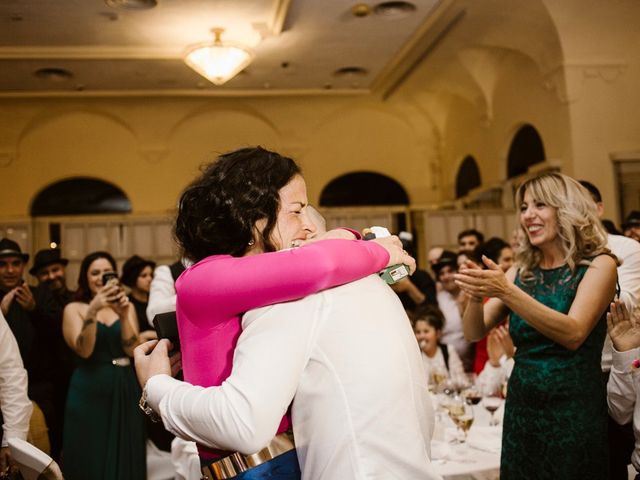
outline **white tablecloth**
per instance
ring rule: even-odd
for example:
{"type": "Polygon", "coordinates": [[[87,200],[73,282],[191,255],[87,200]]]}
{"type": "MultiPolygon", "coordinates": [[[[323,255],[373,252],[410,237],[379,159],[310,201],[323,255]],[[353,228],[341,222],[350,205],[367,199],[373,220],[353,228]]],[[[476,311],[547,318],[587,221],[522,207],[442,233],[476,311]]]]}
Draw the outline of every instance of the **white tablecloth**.
{"type": "Polygon", "coordinates": [[[484,408],[477,405],[474,409],[474,424],[469,431],[466,443],[458,445],[449,442],[456,436],[456,430],[448,417],[441,414],[437,415],[439,425],[436,426],[436,433],[432,442],[432,460],[437,472],[447,480],[499,480],[500,453],[502,430],[501,426],[488,426],[490,416],[484,408]]]}

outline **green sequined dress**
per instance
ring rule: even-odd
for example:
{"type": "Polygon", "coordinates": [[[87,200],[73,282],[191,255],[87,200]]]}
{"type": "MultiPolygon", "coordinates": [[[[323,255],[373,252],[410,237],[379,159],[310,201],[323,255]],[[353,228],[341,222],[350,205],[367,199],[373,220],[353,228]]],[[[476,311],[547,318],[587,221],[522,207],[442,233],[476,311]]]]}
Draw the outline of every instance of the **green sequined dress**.
{"type": "Polygon", "coordinates": [[[121,345],[120,321],[108,326],[98,322],[94,352],[88,359],[80,359],[71,379],[66,408],[63,443],[63,471],[66,480],[85,480],[90,479],[113,480],[144,480],[146,476],[146,454],[144,417],[138,406],[140,391],[132,366],[117,366],[112,363],[112,359],[126,357],[121,345]]]}
{"type": "MultiPolygon", "coordinates": [[[[600,366],[602,349],[606,332],[606,323],[604,314],[583,344],[575,352],[567,349],[541,334],[512,311],[509,329],[516,347],[515,366],[509,380],[503,431],[501,466],[501,480],[548,479],[587,479],[602,480],[608,478],[607,421],[606,390],[600,366]]],[[[548,270],[534,269],[535,280],[525,283],[517,276],[515,284],[539,302],[559,312],[568,313],[579,284],[587,270],[587,266],[578,266],[574,275],[567,265],[548,270]]]]}

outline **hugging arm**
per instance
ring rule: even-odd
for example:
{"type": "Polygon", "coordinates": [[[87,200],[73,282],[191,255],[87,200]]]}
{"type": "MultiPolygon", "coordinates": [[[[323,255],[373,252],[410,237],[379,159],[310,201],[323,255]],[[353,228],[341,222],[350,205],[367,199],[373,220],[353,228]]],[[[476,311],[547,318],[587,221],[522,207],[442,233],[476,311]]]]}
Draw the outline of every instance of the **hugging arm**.
{"type": "Polygon", "coordinates": [[[321,298],[311,297],[298,302],[268,307],[246,314],[255,318],[245,329],[240,337],[235,351],[232,374],[218,387],[203,388],[173,379],[167,375],[157,375],[150,378],[146,385],[149,405],[159,413],[166,428],[177,436],[211,447],[251,454],[265,447],[276,433],[281,420],[293,398],[301,375],[310,356],[312,340],[317,323],[317,315],[322,311],[321,298]]]}

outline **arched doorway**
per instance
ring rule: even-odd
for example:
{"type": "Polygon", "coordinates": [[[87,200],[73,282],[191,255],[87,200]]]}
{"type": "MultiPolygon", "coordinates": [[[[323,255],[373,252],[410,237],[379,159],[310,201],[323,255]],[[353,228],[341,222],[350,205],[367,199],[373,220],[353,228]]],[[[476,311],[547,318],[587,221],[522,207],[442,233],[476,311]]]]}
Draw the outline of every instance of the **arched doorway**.
{"type": "Polygon", "coordinates": [[[77,177],[59,181],[46,187],[37,194],[31,205],[31,215],[35,217],[42,216],[99,214],[116,213],[130,213],[132,209],[131,204],[126,194],[118,187],[100,179],[85,177],[77,177]]]}
{"type": "Polygon", "coordinates": [[[545,161],[545,153],[543,143],[541,137],[536,129],[531,124],[526,124],[517,131],[510,146],[508,157],[507,177],[510,178],[526,173],[530,166],[545,161]]]}
{"type": "Polygon", "coordinates": [[[320,206],[325,207],[354,206],[390,205],[409,205],[409,199],[404,187],[394,179],[387,176],[373,172],[353,172],[336,178],[324,187],[320,196],[320,206]]]}
{"type": "Polygon", "coordinates": [[[480,186],[481,182],[480,171],[477,163],[474,157],[468,154],[464,159],[459,168],[456,178],[455,186],[456,194],[456,198],[461,198],[467,195],[471,190],[480,186]]]}

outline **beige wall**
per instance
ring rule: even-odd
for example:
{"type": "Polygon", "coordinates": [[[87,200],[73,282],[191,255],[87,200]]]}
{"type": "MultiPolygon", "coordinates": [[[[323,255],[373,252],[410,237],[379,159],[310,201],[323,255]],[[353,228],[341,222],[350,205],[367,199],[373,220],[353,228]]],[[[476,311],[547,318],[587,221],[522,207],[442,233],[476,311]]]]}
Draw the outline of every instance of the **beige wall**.
{"type": "Polygon", "coordinates": [[[366,98],[244,99],[135,99],[124,101],[116,99],[56,100],[0,100],[0,130],[4,131],[1,150],[10,158],[0,169],[3,178],[11,179],[11,189],[0,189],[0,216],[27,215],[34,195],[52,182],[71,176],[93,176],[112,182],[124,190],[131,199],[134,213],[160,213],[172,208],[181,189],[197,172],[199,166],[219,153],[243,146],[259,144],[293,156],[300,162],[308,179],[310,198],[316,203],[323,187],[336,176],[356,170],[376,171],[393,177],[406,186],[412,198],[422,203],[438,200],[420,187],[429,180],[426,157],[430,153],[428,134],[420,133],[399,111],[366,98]]]}
{"type": "Polygon", "coordinates": [[[293,156],[305,170],[311,202],[317,202],[322,188],[336,176],[360,169],[387,174],[405,186],[413,205],[435,204],[453,198],[456,172],[463,158],[470,153],[479,161],[484,186],[502,182],[506,177],[506,159],[512,136],[523,123],[532,123],[541,134],[548,158],[557,160],[565,172],[595,182],[603,191],[608,216],[618,219],[611,153],[640,150],[640,42],[640,34],[632,19],[640,19],[640,4],[627,0],[603,3],[598,0],[507,2],[514,15],[492,20],[499,2],[458,1],[468,11],[465,19],[386,101],[376,95],[352,97],[168,98],[82,98],[18,99],[0,98],[0,172],[4,188],[0,189],[0,218],[27,216],[35,194],[51,183],[70,176],[93,176],[109,181],[123,189],[131,200],[135,214],[162,214],[171,210],[182,187],[196,174],[199,165],[219,152],[246,145],[260,144],[293,156]],[[471,48],[466,38],[471,30],[478,41],[471,48]]]}

